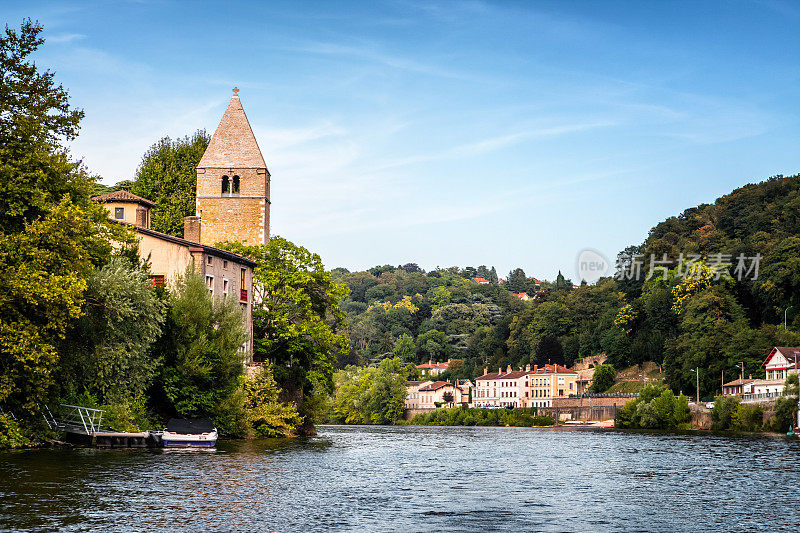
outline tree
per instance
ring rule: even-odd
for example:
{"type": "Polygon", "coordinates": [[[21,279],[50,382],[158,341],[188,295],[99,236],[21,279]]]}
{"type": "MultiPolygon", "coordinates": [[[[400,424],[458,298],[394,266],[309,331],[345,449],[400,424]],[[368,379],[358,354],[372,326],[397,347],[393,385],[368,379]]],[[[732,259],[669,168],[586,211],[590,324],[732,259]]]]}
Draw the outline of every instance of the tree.
{"type": "Polygon", "coordinates": [[[525,291],[527,283],[527,278],[523,269],[521,268],[517,268],[509,272],[505,285],[508,290],[512,292],[517,293],[525,291]]]}
{"type": "Polygon", "coordinates": [[[337,372],[336,377],[337,384],[334,405],[334,414],[338,420],[347,424],[392,424],[401,418],[403,412],[406,393],[405,382],[407,378],[407,372],[403,362],[396,358],[382,360],[378,367],[349,367],[345,370],[337,372]]]}
{"type": "Polygon", "coordinates": [[[62,385],[77,391],[84,389],[97,396],[101,402],[121,402],[147,390],[158,368],[159,361],[151,356],[151,347],[161,334],[161,326],[164,320],[165,306],[156,295],[146,274],[126,259],[117,257],[105,266],[94,271],[88,279],[84,316],[79,319],[69,333],[61,351],[71,354],[69,358],[62,358],[60,375],[62,385]]]}
{"type": "Polygon", "coordinates": [[[276,437],[289,436],[300,423],[300,417],[294,405],[283,404],[280,400],[281,391],[274,379],[271,365],[265,365],[258,368],[253,375],[249,376],[245,381],[244,388],[247,398],[247,417],[250,428],[258,437],[276,437]]]}
{"type": "Polygon", "coordinates": [[[607,364],[602,364],[595,367],[593,375],[591,389],[593,393],[604,393],[614,384],[616,377],[616,372],[612,366],[607,364]]]}
{"type": "Polygon", "coordinates": [[[169,323],[166,338],[162,340],[167,355],[163,372],[163,389],[176,414],[191,417],[208,417],[213,418],[222,432],[239,433],[241,428],[238,422],[244,418],[245,400],[241,393],[241,379],[243,375],[244,352],[240,349],[247,337],[243,327],[241,309],[231,300],[214,300],[208,292],[204,282],[198,275],[189,274],[178,283],[176,292],[170,303],[169,323]]]}
{"type": "Polygon", "coordinates": [[[444,403],[451,404],[454,402],[454,396],[452,392],[448,391],[447,391],[443,393],[442,398],[444,403]]]}
{"type": "Polygon", "coordinates": [[[416,358],[416,349],[413,338],[407,334],[402,334],[394,344],[393,351],[394,356],[405,362],[413,362],[416,358]]]}
{"type": "Polygon", "coordinates": [[[337,353],[347,353],[350,349],[346,337],[336,330],[344,324],[345,316],[340,303],[348,294],[348,286],[336,283],[325,269],[318,255],[285,239],[275,236],[265,245],[245,245],[241,243],[224,243],[225,248],[250,258],[256,262],[253,285],[254,295],[253,302],[254,360],[271,362],[277,383],[283,390],[283,400],[297,405],[304,422],[301,432],[313,432],[312,420],[320,406],[322,399],[333,392],[333,376],[337,353]]]}
{"type": "Polygon", "coordinates": [[[540,365],[551,364],[564,364],[563,349],[559,340],[555,336],[549,335],[545,335],[537,344],[535,350],[535,362],[540,365]]]}
{"type": "Polygon", "coordinates": [[[193,134],[173,141],[168,137],[163,138],[149,148],[145,153],[136,172],[131,192],[155,202],[155,207],[151,211],[151,225],[154,230],[177,236],[183,236],[183,218],[195,214],[196,200],[195,196],[197,172],[196,168],[208,145],[210,138],[204,130],[199,130],[193,134]]]}
{"type": "Polygon", "coordinates": [[[32,420],[40,404],[46,402],[54,390],[54,372],[60,359],[56,346],[63,338],[73,321],[82,314],[87,279],[93,268],[109,261],[112,239],[127,242],[131,239],[121,226],[108,224],[105,209],[89,201],[93,182],[79,162],[71,161],[61,142],[75,139],[83,113],[70,107],[67,93],[49,71],[40,72],[29,58],[43,42],[40,24],[25,20],[18,32],[7,27],[0,38],[0,270],[3,274],[0,278],[0,410],[13,413],[20,420],[32,420]]]}

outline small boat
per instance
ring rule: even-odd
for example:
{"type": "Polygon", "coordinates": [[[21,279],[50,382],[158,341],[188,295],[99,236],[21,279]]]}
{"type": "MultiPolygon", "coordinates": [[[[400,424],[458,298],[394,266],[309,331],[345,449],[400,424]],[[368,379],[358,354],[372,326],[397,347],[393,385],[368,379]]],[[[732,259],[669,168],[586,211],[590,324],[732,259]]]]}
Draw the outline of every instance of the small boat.
{"type": "Polygon", "coordinates": [[[211,447],[215,446],[218,435],[218,433],[212,422],[207,419],[170,419],[165,430],[161,434],[162,445],[165,447],[211,447]]]}

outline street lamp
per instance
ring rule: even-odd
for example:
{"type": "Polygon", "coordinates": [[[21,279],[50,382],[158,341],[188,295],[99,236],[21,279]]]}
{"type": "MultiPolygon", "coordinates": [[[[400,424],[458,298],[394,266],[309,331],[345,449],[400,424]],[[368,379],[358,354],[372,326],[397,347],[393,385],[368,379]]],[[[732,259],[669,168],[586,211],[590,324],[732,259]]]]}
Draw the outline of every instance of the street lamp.
{"type": "Polygon", "coordinates": [[[696,368],[698,369],[691,369],[691,371],[696,373],[696,389],[697,405],[701,404],[700,403],[699,388],[699,367],[696,368]]]}
{"type": "Polygon", "coordinates": [[[786,331],[787,327],[787,316],[788,310],[792,308],[793,306],[790,305],[790,306],[785,309],[784,316],[784,328],[786,331]]]}

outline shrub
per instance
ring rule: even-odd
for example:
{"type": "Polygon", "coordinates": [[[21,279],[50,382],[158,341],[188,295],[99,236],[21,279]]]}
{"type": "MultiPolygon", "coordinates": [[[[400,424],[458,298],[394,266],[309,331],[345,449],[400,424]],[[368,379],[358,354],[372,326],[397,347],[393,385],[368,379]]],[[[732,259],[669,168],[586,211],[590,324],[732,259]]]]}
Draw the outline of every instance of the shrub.
{"type": "Polygon", "coordinates": [[[734,428],[741,431],[757,431],[762,428],[763,418],[763,410],[761,406],[754,404],[740,404],[734,413],[732,420],[734,428]]]}
{"type": "Polygon", "coordinates": [[[786,432],[793,427],[797,419],[797,415],[798,405],[797,398],[784,396],[777,399],[774,408],[774,416],[771,425],[773,431],[780,432],[786,432]]]}
{"type": "Polygon", "coordinates": [[[591,389],[592,393],[603,393],[609,389],[614,384],[617,374],[612,365],[606,364],[601,364],[596,367],[593,375],[591,389]]]}
{"type": "Polygon", "coordinates": [[[617,413],[615,420],[615,425],[620,428],[673,429],[685,427],[691,420],[691,415],[688,405],[688,399],[684,394],[676,397],[671,390],[652,385],[645,386],[636,399],[628,402],[617,413]]]}
{"type": "Polygon", "coordinates": [[[722,430],[731,428],[733,423],[733,416],[740,404],[741,398],[732,396],[721,396],[716,398],[714,405],[711,411],[711,416],[713,423],[712,428],[718,430],[722,430]]]}
{"type": "Polygon", "coordinates": [[[29,440],[24,436],[19,425],[16,420],[3,413],[0,413],[0,449],[20,447],[29,444],[29,440]]]}

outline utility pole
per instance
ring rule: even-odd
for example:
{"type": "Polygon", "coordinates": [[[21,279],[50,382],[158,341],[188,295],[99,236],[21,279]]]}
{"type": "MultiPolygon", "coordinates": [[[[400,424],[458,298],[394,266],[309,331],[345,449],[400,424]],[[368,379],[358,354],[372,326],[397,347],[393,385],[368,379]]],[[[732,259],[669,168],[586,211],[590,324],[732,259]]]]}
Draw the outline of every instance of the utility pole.
{"type": "Polygon", "coordinates": [[[696,373],[696,396],[697,400],[696,401],[698,406],[700,404],[699,385],[699,366],[695,369],[690,370],[696,373]]]}

